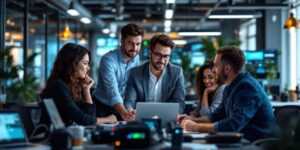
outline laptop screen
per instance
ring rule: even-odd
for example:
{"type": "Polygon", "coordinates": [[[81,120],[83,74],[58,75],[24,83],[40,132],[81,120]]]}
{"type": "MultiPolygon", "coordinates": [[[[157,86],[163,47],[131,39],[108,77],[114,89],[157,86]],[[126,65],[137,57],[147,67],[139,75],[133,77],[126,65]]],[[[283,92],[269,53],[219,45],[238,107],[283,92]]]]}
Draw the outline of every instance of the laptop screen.
{"type": "Polygon", "coordinates": [[[54,128],[56,129],[65,128],[65,126],[62,120],[55,104],[53,100],[54,99],[49,98],[48,99],[44,99],[43,101],[44,105],[46,108],[48,114],[50,118],[51,122],[52,123],[54,128]]]}
{"type": "Polygon", "coordinates": [[[20,117],[19,113],[16,111],[0,111],[0,144],[12,143],[19,142],[26,142],[26,133],[25,133],[21,118],[20,117]]]}

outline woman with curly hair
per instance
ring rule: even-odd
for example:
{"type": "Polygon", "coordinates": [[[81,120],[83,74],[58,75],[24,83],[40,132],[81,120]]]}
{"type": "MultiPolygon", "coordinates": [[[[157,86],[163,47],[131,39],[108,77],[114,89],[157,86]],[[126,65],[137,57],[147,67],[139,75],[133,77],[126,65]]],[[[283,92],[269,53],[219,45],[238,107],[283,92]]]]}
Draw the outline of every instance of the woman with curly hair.
{"type": "Polygon", "coordinates": [[[196,89],[197,94],[199,97],[199,102],[196,109],[191,113],[191,116],[194,117],[204,116],[209,114],[213,112],[220,104],[222,100],[223,92],[225,85],[221,80],[217,78],[217,76],[213,73],[212,68],[213,70],[214,65],[212,61],[206,61],[203,66],[200,67],[197,73],[196,78],[196,89]]]}
{"type": "MultiPolygon", "coordinates": [[[[42,99],[49,98],[53,99],[61,117],[66,126],[70,126],[74,123],[81,125],[90,125],[104,123],[113,123],[117,121],[115,116],[113,115],[101,118],[96,118],[96,111],[91,97],[90,90],[94,82],[88,74],[90,69],[89,67],[90,57],[90,52],[85,48],[79,45],[68,43],[60,50],[57,56],[52,70],[50,76],[47,81],[46,87],[42,92],[41,97],[42,99]]],[[[41,117],[40,122],[49,126],[50,121],[45,108],[42,106],[42,113],[41,117]]]]}

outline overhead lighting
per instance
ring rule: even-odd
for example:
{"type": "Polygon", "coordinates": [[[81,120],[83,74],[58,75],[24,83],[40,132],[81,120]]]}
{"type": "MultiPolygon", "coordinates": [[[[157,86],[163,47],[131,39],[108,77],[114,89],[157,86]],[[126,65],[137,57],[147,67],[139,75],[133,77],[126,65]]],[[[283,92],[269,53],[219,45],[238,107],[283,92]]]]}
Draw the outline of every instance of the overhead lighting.
{"type": "Polygon", "coordinates": [[[169,9],[165,11],[165,18],[168,19],[172,19],[173,17],[173,13],[174,11],[170,9],[169,9]]]}
{"type": "Polygon", "coordinates": [[[220,36],[221,34],[221,32],[179,32],[178,34],[181,36],[220,36]]]}
{"type": "Polygon", "coordinates": [[[294,12],[293,14],[291,11],[290,16],[285,22],[284,27],[286,29],[299,28],[299,23],[295,17],[294,16],[294,12]]]}
{"type": "Polygon", "coordinates": [[[78,16],[79,14],[79,12],[75,9],[71,9],[67,10],[67,13],[72,16],[78,16]]]}
{"type": "Polygon", "coordinates": [[[86,38],[84,34],[83,33],[79,40],[79,44],[84,45],[88,44],[87,43],[87,42],[86,38]]]}
{"type": "Polygon", "coordinates": [[[218,13],[213,13],[208,16],[209,19],[245,19],[258,18],[262,17],[262,14],[259,12],[249,12],[251,13],[247,12],[248,13],[244,12],[235,12],[231,13],[222,12],[218,13]]]}
{"type": "Polygon", "coordinates": [[[177,45],[183,45],[187,44],[187,41],[185,40],[173,40],[173,42],[177,45]]]}
{"type": "Polygon", "coordinates": [[[74,2],[73,1],[70,5],[68,11],[67,9],[67,13],[71,15],[72,16],[78,16],[79,14],[80,13],[76,10],[75,6],[76,7],[75,5],[77,4],[74,2]]]}
{"type": "Polygon", "coordinates": [[[171,32],[171,27],[165,27],[164,30],[165,33],[167,33],[171,32]]]}
{"type": "Polygon", "coordinates": [[[105,35],[106,34],[110,33],[110,29],[106,28],[102,29],[102,31],[105,35]]]}
{"type": "Polygon", "coordinates": [[[90,19],[86,17],[83,17],[79,20],[85,24],[90,24],[91,22],[91,20],[90,19]]]}
{"type": "Polygon", "coordinates": [[[108,35],[112,38],[115,38],[116,36],[116,34],[115,33],[111,33],[108,35]]]}
{"type": "Polygon", "coordinates": [[[167,5],[168,4],[172,4],[175,3],[175,0],[166,0],[167,5]]]}
{"type": "Polygon", "coordinates": [[[70,30],[68,25],[67,23],[63,31],[61,32],[60,33],[60,39],[63,40],[68,40],[72,38],[73,36],[73,34],[70,30]]]}
{"type": "Polygon", "coordinates": [[[170,20],[165,20],[164,22],[164,26],[167,27],[171,27],[172,23],[172,21],[170,20]]]}

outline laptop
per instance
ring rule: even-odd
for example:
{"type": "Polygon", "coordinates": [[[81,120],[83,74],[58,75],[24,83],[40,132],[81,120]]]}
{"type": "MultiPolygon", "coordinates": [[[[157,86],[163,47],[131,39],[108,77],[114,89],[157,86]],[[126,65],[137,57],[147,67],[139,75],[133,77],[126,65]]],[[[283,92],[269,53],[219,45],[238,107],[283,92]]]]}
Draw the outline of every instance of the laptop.
{"type": "Polygon", "coordinates": [[[179,103],[160,103],[154,102],[156,103],[150,102],[137,102],[136,109],[136,121],[142,121],[142,119],[156,118],[160,118],[162,123],[162,127],[166,127],[168,122],[176,122],[177,115],[179,114],[180,108],[179,103]]]}
{"type": "Polygon", "coordinates": [[[54,102],[52,98],[48,98],[43,100],[43,103],[47,111],[49,117],[54,128],[54,129],[58,129],[65,128],[65,125],[61,118],[61,117],[54,102]]]}
{"type": "Polygon", "coordinates": [[[49,146],[37,144],[29,143],[24,128],[21,118],[17,110],[0,110],[0,149],[23,149],[21,150],[27,149],[31,149],[29,150],[35,149],[44,150],[48,150],[52,149],[49,146]]]}

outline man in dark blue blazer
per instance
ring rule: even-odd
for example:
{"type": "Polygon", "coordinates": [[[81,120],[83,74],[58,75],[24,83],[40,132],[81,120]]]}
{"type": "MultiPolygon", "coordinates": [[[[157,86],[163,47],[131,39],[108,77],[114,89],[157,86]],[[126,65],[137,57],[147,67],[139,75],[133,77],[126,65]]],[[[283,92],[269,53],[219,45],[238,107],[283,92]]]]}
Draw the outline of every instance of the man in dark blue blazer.
{"type": "Polygon", "coordinates": [[[212,132],[240,132],[244,134],[245,138],[251,141],[266,138],[272,136],[273,129],[276,127],[276,123],[271,104],[265,92],[261,86],[252,76],[247,73],[243,72],[243,70],[245,63],[245,57],[243,51],[236,47],[227,46],[229,47],[223,47],[217,50],[217,53],[214,59],[214,66],[213,70],[218,76],[224,80],[227,86],[224,90],[223,97],[221,104],[212,114],[198,118],[190,118],[185,115],[181,115],[177,118],[181,123],[181,127],[189,131],[212,132]]]}
{"type": "Polygon", "coordinates": [[[184,101],[185,95],[184,80],[182,68],[173,64],[169,63],[169,59],[172,51],[175,45],[173,41],[167,36],[162,34],[162,35],[154,35],[150,41],[150,48],[148,53],[150,58],[150,61],[138,67],[132,69],[128,80],[125,97],[125,107],[129,110],[134,110],[136,102],[176,102],[180,104],[180,112],[183,113],[185,105],[184,101]]]}

